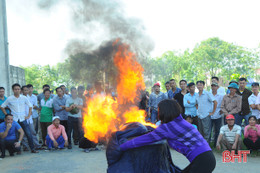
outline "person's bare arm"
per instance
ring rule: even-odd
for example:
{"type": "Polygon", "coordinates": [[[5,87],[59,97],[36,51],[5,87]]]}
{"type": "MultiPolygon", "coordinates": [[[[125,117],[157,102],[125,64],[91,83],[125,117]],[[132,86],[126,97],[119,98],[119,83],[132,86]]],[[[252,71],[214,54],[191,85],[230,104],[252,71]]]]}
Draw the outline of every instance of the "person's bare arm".
{"type": "Polygon", "coordinates": [[[217,106],[217,101],[215,100],[213,101],[214,105],[213,112],[210,112],[209,114],[210,116],[214,114],[216,110],[217,106]]]}
{"type": "Polygon", "coordinates": [[[219,134],[216,145],[217,149],[220,150],[221,149],[220,142],[222,140],[223,134],[219,134]]]}
{"type": "Polygon", "coordinates": [[[18,142],[15,143],[15,147],[20,147],[21,142],[24,136],[24,132],[22,128],[18,129],[19,134],[19,138],[18,142]]]}

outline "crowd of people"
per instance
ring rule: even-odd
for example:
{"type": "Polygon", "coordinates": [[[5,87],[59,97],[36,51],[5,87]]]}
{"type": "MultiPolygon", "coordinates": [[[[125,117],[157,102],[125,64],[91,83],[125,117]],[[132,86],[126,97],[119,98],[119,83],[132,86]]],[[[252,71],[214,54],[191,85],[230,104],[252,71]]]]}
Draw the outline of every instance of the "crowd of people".
{"type": "Polygon", "coordinates": [[[212,142],[212,146],[220,150],[238,150],[242,149],[242,142],[250,150],[252,150],[252,155],[257,155],[257,153],[260,149],[260,104],[259,83],[255,82],[251,84],[251,91],[246,88],[247,82],[247,78],[241,78],[237,81],[233,80],[230,81],[226,91],[224,87],[219,86],[219,77],[211,77],[211,87],[210,91],[206,91],[204,81],[197,81],[195,85],[194,81],[188,84],[186,80],[180,80],[179,83],[180,88],[178,88],[175,80],[173,79],[165,83],[166,92],[164,93],[160,91],[160,83],[155,83],[153,87],[150,96],[147,92],[142,102],[147,104],[142,104],[141,108],[147,110],[148,120],[160,126],[161,122],[158,118],[158,106],[160,102],[166,99],[171,99],[176,100],[182,109],[181,113],[183,118],[187,121],[193,124],[209,144],[212,142]]]}
{"type": "MultiPolygon", "coordinates": [[[[0,130],[1,158],[4,158],[6,149],[9,151],[10,156],[14,156],[14,153],[21,154],[21,150],[26,151],[31,150],[32,153],[38,153],[38,150],[46,149],[50,150],[55,149],[62,149],[65,147],[72,150],[72,142],[84,149],[85,152],[89,152],[91,148],[97,149],[95,144],[83,137],[82,120],[82,111],[86,104],[86,100],[92,97],[94,89],[90,84],[87,89],[88,90],[87,94],[84,86],[79,86],[78,88],[72,87],[70,89],[70,95],[67,88],[63,85],[56,88],[56,95],[53,94],[48,84],[42,86],[43,92],[39,94],[35,91],[32,84],[21,86],[17,83],[12,85],[13,95],[6,97],[5,94],[5,88],[0,87],[0,130]]],[[[97,85],[96,92],[102,92],[97,85]]]]}
{"type": "MultiPolygon", "coordinates": [[[[210,91],[206,91],[204,81],[200,81],[188,83],[184,80],[179,81],[179,89],[174,78],[164,84],[167,91],[162,93],[160,83],[155,83],[150,94],[147,92],[143,95],[139,105],[140,109],[146,110],[147,114],[146,120],[155,123],[159,126],[163,124],[158,115],[158,105],[164,100],[175,100],[180,108],[181,117],[191,124],[203,137],[208,144],[213,143],[212,146],[220,150],[240,150],[243,143],[249,149],[256,153],[260,148],[260,104],[259,83],[252,83],[251,91],[246,88],[247,80],[241,77],[238,81],[231,80],[226,92],[224,87],[219,86],[219,77],[212,77],[210,91]]],[[[61,149],[65,147],[71,149],[73,144],[83,148],[85,152],[89,152],[91,149],[98,150],[97,145],[83,137],[82,120],[83,111],[86,107],[86,101],[94,95],[94,90],[101,95],[103,91],[100,85],[94,87],[90,85],[85,89],[85,86],[71,87],[70,91],[63,85],[55,89],[55,96],[47,84],[42,87],[43,93],[37,94],[32,84],[21,86],[17,83],[12,85],[13,95],[5,97],[5,88],[0,87],[0,130],[1,158],[5,158],[5,150],[7,149],[12,157],[16,153],[21,155],[21,150],[26,151],[31,150],[32,153],[38,153],[38,150],[47,149],[61,149]]],[[[112,97],[116,98],[116,92],[111,90],[110,93],[112,97]]]]}

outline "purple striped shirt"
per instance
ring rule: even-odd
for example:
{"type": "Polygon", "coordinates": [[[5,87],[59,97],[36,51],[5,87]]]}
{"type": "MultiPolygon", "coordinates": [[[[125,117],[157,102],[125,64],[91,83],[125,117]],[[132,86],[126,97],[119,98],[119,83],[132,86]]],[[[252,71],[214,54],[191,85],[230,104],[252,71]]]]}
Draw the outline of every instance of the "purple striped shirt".
{"type": "Polygon", "coordinates": [[[180,115],[172,121],[168,123],[164,124],[163,124],[158,127],[153,131],[149,133],[135,138],[119,146],[124,151],[133,148],[140,147],[146,145],[148,145],[160,140],[167,139],[169,146],[179,152],[186,156],[189,161],[191,162],[199,155],[207,151],[210,151],[211,149],[206,141],[194,126],[182,118],[182,116],[180,115]]]}

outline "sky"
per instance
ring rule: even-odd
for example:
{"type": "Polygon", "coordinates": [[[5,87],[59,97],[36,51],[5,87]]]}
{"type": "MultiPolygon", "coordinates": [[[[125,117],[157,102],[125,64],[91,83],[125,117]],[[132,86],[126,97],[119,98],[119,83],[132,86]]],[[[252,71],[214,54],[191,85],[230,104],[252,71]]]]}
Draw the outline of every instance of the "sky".
{"type": "MultiPolygon", "coordinates": [[[[191,49],[198,43],[211,37],[218,37],[223,40],[230,42],[249,48],[255,48],[259,47],[260,41],[260,24],[259,20],[260,16],[260,0],[130,0],[121,0],[124,5],[127,16],[132,16],[142,20],[147,32],[155,43],[155,47],[151,54],[152,57],[157,57],[170,50],[182,51],[188,48],[191,49]]],[[[36,4],[34,0],[6,0],[9,49],[9,60],[11,65],[20,66],[29,66],[33,64],[47,65],[48,64],[53,65],[64,60],[67,56],[64,50],[69,40],[82,37],[73,29],[69,9],[65,4],[61,4],[49,12],[37,8],[36,4]]]]}

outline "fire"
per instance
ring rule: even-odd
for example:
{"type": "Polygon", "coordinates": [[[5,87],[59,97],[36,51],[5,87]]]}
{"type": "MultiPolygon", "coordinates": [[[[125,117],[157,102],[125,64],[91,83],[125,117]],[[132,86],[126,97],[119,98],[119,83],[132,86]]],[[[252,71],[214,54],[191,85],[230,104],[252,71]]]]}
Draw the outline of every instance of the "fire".
{"type": "MultiPolygon", "coordinates": [[[[109,137],[112,132],[119,130],[120,126],[126,123],[133,122],[139,122],[145,125],[149,125],[153,127],[157,127],[155,125],[150,123],[146,123],[145,118],[146,115],[144,110],[139,110],[135,103],[139,100],[140,91],[146,88],[145,86],[142,74],[143,70],[142,66],[138,63],[134,54],[129,51],[129,47],[125,44],[121,44],[117,46],[117,51],[114,56],[114,64],[118,71],[117,82],[117,90],[118,96],[116,101],[110,96],[106,96],[96,95],[91,99],[87,101],[87,107],[84,114],[83,119],[84,136],[90,140],[97,143],[99,139],[109,137]]],[[[114,45],[115,45],[119,42],[115,42],[114,45]]]]}

